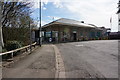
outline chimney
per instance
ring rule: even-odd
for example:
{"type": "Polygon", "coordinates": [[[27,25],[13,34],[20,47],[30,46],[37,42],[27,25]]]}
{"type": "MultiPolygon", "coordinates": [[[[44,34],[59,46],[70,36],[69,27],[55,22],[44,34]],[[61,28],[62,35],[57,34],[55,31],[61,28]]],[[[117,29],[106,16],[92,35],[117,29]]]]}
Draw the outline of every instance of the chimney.
{"type": "Polygon", "coordinates": [[[84,21],[81,21],[81,23],[84,23],[84,21]]]}

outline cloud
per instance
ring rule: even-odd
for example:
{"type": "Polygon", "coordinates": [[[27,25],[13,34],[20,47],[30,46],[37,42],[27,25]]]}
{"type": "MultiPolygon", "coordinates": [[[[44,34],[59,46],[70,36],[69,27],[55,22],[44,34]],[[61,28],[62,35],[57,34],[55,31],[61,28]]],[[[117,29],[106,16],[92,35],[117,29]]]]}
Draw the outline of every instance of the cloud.
{"type": "Polygon", "coordinates": [[[40,4],[41,4],[42,9],[44,9],[44,10],[47,9],[44,7],[44,5],[48,4],[49,0],[30,0],[30,1],[33,5],[32,7],[33,9],[36,9],[40,7],[40,4]],[[41,2],[41,3],[40,3],[41,2]]]}
{"type": "Polygon", "coordinates": [[[43,10],[46,10],[48,8],[44,7],[43,6],[43,10]]]}
{"type": "Polygon", "coordinates": [[[47,24],[47,22],[42,20],[41,23],[42,26],[46,24],[47,24]]]}
{"type": "MultiPolygon", "coordinates": [[[[52,2],[55,7],[63,9],[61,8],[63,8],[70,13],[74,15],[72,16],[77,16],[77,17],[80,21],[83,20],[87,23],[95,24],[96,25],[100,27],[103,26],[111,28],[110,27],[110,19],[111,15],[113,19],[113,23],[112,27],[113,31],[117,30],[118,28],[117,29],[118,24],[117,22],[118,20],[116,12],[117,12],[117,5],[118,1],[116,0],[42,0],[42,1],[41,5],[43,10],[46,10],[46,7],[43,6],[46,5],[50,2],[52,2]]],[[[39,8],[39,3],[35,3],[35,8],[39,8]]],[[[53,17],[55,17],[55,19],[55,20],[60,18],[59,17],[58,15],[56,18],[55,16],[51,16],[51,21],[53,17]]],[[[47,18],[50,19],[50,17],[47,18]]]]}
{"type": "MultiPolygon", "coordinates": [[[[38,28],[40,25],[40,21],[34,21],[34,22],[37,26],[38,28]]],[[[41,26],[42,26],[48,23],[49,22],[47,22],[43,20],[41,22],[41,26]]]]}
{"type": "MultiPolygon", "coordinates": [[[[62,0],[41,0],[41,6],[43,10],[46,10],[44,6],[45,5],[49,4],[48,3],[48,2],[52,2],[54,6],[55,4],[55,7],[60,8],[64,7],[62,5],[62,0]]],[[[40,2],[39,4],[40,0],[30,0],[31,3],[33,3],[33,7],[34,9],[39,8],[39,6],[40,2]]]]}
{"type": "MultiPolygon", "coordinates": [[[[42,26],[51,22],[61,18],[62,17],[52,16],[47,16],[48,19],[47,20],[43,20],[42,18],[41,24],[42,26]]],[[[38,26],[39,26],[39,25],[38,24],[38,26]]]]}
{"type": "Polygon", "coordinates": [[[67,2],[63,4],[64,8],[70,12],[74,15],[78,16],[79,20],[83,19],[84,20],[86,21],[84,22],[91,23],[92,23],[98,26],[103,26],[111,28],[110,27],[110,17],[112,16],[115,20],[113,21],[114,25],[113,23],[113,28],[116,28],[117,31],[117,17],[116,19],[117,13],[116,15],[117,9],[117,1],[115,0],[80,0],[79,2],[75,1],[76,2],[67,2]]]}
{"type": "Polygon", "coordinates": [[[57,8],[62,8],[63,7],[62,2],[61,0],[54,0],[53,3],[57,8]]]}
{"type": "Polygon", "coordinates": [[[62,17],[52,16],[47,16],[49,19],[54,20],[60,19],[62,17]]]}

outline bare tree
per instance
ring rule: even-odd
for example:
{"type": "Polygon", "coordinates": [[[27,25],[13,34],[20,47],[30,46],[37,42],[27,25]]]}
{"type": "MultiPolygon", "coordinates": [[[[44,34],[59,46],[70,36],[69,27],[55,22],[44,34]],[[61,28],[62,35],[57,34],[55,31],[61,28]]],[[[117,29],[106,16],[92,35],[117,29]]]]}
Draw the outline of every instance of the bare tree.
{"type": "MultiPolygon", "coordinates": [[[[0,21],[0,44],[1,50],[0,51],[1,52],[2,52],[1,49],[2,50],[2,46],[4,46],[3,40],[2,29],[2,22],[0,21]]],[[[1,15],[2,11],[2,6],[1,5],[2,3],[0,1],[0,20],[2,19],[2,13],[1,15]]]]}
{"type": "Polygon", "coordinates": [[[16,27],[20,26],[18,25],[20,22],[21,16],[23,19],[23,16],[26,17],[26,15],[29,16],[31,12],[30,9],[29,4],[30,6],[30,3],[20,2],[2,2],[2,26],[5,27],[16,27]]]}
{"type": "Polygon", "coordinates": [[[119,0],[118,5],[118,9],[117,14],[120,13],[120,0],[119,0]]]}
{"type": "Polygon", "coordinates": [[[31,7],[31,3],[23,2],[3,2],[1,3],[2,7],[2,20],[1,20],[3,28],[3,33],[4,43],[5,43],[10,40],[11,41],[13,40],[20,41],[26,44],[29,43],[29,39],[30,41],[29,36],[30,36],[29,31],[29,23],[30,21],[32,25],[34,22],[30,16],[30,15],[32,12],[31,7]]]}

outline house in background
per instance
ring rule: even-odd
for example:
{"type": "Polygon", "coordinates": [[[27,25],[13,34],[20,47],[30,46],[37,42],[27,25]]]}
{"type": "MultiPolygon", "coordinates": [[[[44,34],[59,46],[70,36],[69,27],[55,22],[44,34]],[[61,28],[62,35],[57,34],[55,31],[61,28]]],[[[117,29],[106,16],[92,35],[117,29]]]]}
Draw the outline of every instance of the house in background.
{"type": "Polygon", "coordinates": [[[40,34],[39,36],[40,31],[39,28],[35,28],[31,30],[31,34],[32,32],[31,36],[32,40],[31,38],[32,42],[37,42],[37,44],[40,44],[39,38],[40,40],[40,34]]]}
{"type": "Polygon", "coordinates": [[[116,39],[116,40],[120,39],[120,32],[112,32],[109,34],[109,38],[112,39],[116,39]]]}
{"type": "Polygon", "coordinates": [[[107,39],[107,36],[108,38],[107,33],[105,28],[99,28],[96,26],[92,24],[87,24],[83,22],[85,21],[80,21],[82,22],[70,19],[62,18],[60,19],[59,19],[43,26],[42,27],[42,31],[44,31],[44,38],[43,36],[44,41],[49,42],[62,42],[77,41],[88,40],[103,39],[101,38],[106,37],[107,39]],[[105,33],[104,35],[102,34],[105,33]]]}
{"type": "Polygon", "coordinates": [[[111,30],[112,29],[103,27],[99,27],[97,28],[101,29],[102,33],[102,39],[108,39],[109,38],[110,40],[109,36],[111,32],[111,30]]]}
{"type": "Polygon", "coordinates": [[[119,0],[118,5],[118,9],[117,13],[118,15],[118,32],[112,32],[109,34],[109,38],[112,39],[118,39],[116,40],[120,39],[120,0],[119,0]]]}
{"type": "MultiPolygon", "coordinates": [[[[37,26],[35,29],[34,27],[31,31],[31,36],[32,40],[31,38],[32,42],[37,42],[38,46],[40,43],[40,30],[37,26]]],[[[44,37],[44,32],[42,30],[41,34],[42,32],[41,36],[44,37]]],[[[44,40],[44,38],[42,38],[42,43],[44,40]]]]}

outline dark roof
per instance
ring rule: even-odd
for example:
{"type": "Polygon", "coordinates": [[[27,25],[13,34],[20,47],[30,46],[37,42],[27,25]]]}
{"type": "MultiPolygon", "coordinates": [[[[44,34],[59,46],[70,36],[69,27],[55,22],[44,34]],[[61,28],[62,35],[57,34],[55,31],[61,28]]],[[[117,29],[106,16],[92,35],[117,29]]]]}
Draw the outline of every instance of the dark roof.
{"type": "Polygon", "coordinates": [[[120,35],[120,32],[111,32],[110,35],[120,35]]]}
{"type": "Polygon", "coordinates": [[[45,28],[43,27],[47,27],[51,25],[57,24],[66,25],[80,27],[87,27],[96,28],[96,26],[95,25],[91,25],[90,23],[90,25],[85,23],[80,23],[82,22],[70,19],[63,18],[59,19],[50,23],[43,26],[41,27],[45,28]]]}

